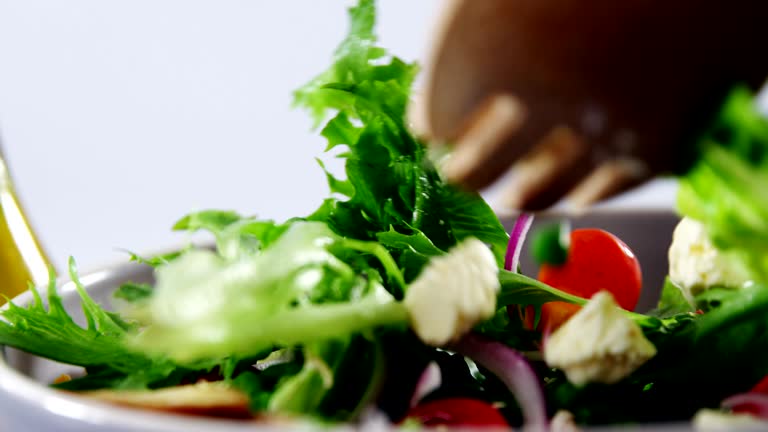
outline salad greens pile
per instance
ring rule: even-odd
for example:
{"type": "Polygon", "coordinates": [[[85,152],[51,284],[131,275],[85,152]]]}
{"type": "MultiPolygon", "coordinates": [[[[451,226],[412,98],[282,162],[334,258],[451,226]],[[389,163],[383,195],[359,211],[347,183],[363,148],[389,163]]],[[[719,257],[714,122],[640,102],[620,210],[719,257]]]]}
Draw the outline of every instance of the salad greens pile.
{"type": "MultiPolygon", "coordinates": [[[[430,262],[466,239],[477,238],[489,246],[497,262],[499,285],[495,315],[475,328],[474,333],[524,353],[541,349],[541,332],[528,329],[506,306],[538,306],[556,300],[582,305],[588,301],[503,267],[509,236],[493,211],[481,197],[445,182],[406,122],[406,109],[417,67],[394,57],[376,45],[374,0],[362,0],[350,10],[350,32],[336,50],[332,66],[295,92],[295,105],[309,110],[327,143],[326,151],[339,148],[345,161],[345,179],[326,172],[331,195],[312,214],[279,222],[214,210],[189,214],[173,225],[176,231],[210,233],[215,239],[215,249],[192,247],[163,256],[132,259],[155,268],[154,286],[126,283],[114,294],[125,306],[120,314],[108,311],[91,299],[80,283],[73,260],[68,271],[82,300],[84,327],[64,310],[53,277],[44,296],[32,286],[33,303],[25,308],[9,303],[0,322],[0,344],[86,369],[84,375],[52,386],[73,391],[97,389],[157,389],[216,377],[247,394],[253,413],[295,414],[327,422],[358,420],[373,405],[394,421],[402,420],[417,382],[428,363],[439,365],[443,383],[427,395],[426,401],[462,395],[495,404],[513,427],[523,422],[520,404],[499,377],[462,355],[423,343],[409,327],[409,312],[402,303],[408,288],[430,262]]],[[[746,390],[768,373],[768,125],[756,112],[751,93],[737,88],[723,107],[723,112],[703,136],[700,161],[681,181],[680,212],[704,223],[717,246],[748,263],[755,283],[739,290],[715,287],[700,294],[692,306],[670,281],[664,288],[658,308],[646,314],[626,312],[658,350],[659,354],[619,383],[575,386],[561,372],[534,358],[530,361],[542,383],[549,416],[562,409],[572,412],[577,423],[613,423],[688,420],[702,407],[717,407],[723,398],[746,390]]]]}
{"type": "MultiPolygon", "coordinates": [[[[509,237],[493,211],[481,197],[444,182],[419,141],[407,128],[405,112],[417,66],[390,56],[374,42],[374,1],[364,0],[350,10],[351,30],[336,51],[332,67],[295,92],[295,104],[311,112],[328,143],[326,151],[344,145],[346,180],[326,173],[332,195],[312,214],[281,223],[212,210],[187,215],[174,225],[175,230],[193,232],[203,230],[215,236],[216,250],[190,248],[167,256],[132,259],[155,267],[156,284],[152,287],[126,283],[115,295],[133,305],[121,316],[101,309],[78,284],[89,326],[81,328],[63,310],[53,279],[48,289],[47,310],[34,287],[35,303],[27,309],[11,305],[0,325],[0,343],[86,369],[86,375],[55,386],[69,390],[159,388],[191,381],[214,372],[249,394],[255,411],[292,412],[345,421],[359,414],[377,391],[395,392],[405,401],[411,389],[382,389],[385,365],[399,348],[412,347],[406,356],[414,361],[402,373],[418,374],[430,359],[447,355],[423,344],[408,330],[408,320],[401,302],[406,287],[432,258],[443,254],[458,242],[471,236],[488,244],[501,264],[509,237]],[[251,366],[269,357],[277,363],[261,372],[251,366]]],[[[573,297],[519,275],[509,273],[503,281],[505,302],[527,299],[535,303],[573,297]]],[[[69,275],[77,282],[74,262],[69,275]]],[[[466,381],[474,381],[465,365],[466,381]]]]}

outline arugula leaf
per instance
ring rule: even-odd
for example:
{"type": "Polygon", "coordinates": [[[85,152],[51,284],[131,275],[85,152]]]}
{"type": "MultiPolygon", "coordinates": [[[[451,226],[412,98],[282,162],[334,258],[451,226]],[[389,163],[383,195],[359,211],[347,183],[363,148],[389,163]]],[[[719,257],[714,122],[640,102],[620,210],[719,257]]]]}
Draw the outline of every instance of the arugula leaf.
{"type": "Polygon", "coordinates": [[[499,270],[499,278],[501,285],[501,292],[499,293],[497,302],[499,306],[514,305],[541,305],[548,302],[557,301],[562,301],[579,305],[584,305],[588,300],[565,292],[557,289],[535,279],[529,277],[522,274],[505,270],[499,270]]]}
{"type": "Polygon", "coordinates": [[[445,252],[434,245],[428,237],[421,232],[416,230],[411,235],[402,234],[394,230],[395,229],[391,227],[389,231],[377,233],[377,239],[386,246],[393,249],[410,249],[415,253],[423,256],[427,258],[444,254],[445,252]]]}
{"type": "Polygon", "coordinates": [[[495,213],[479,195],[467,193],[454,186],[440,183],[444,186],[440,190],[437,205],[441,210],[437,219],[437,227],[441,226],[440,221],[445,221],[458,242],[468,237],[475,237],[491,245],[500,267],[503,267],[503,260],[509,239],[508,235],[498,219],[495,213]]]}
{"type": "Polygon", "coordinates": [[[399,233],[392,228],[389,231],[377,233],[377,238],[379,242],[390,250],[395,251],[398,258],[398,263],[403,272],[406,281],[411,282],[417,277],[420,271],[432,257],[444,254],[445,252],[435,246],[425,234],[419,231],[414,229],[412,234],[408,235],[399,233]]]}
{"type": "MultiPolygon", "coordinates": [[[[535,279],[516,272],[504,270],[499,270],[499,280],[501,288],[497,298],[497,312],[493,318],[479,325],[475,330],[495,340],[503,342],[517,349],[537,349],[533,342],[540,340],[541,333],[529,331],[524,328],[522,320],[518,319],[511,320],[507,312],[507,306],[532,306],[534,314],[534,329],[538,326],[541,315],[541,306],[547,302],[560,301],[581,305],[586,304],[588,300],[562,291],[535,279]]],[[[639,322],[646,320],[646,316],[628,312],[629,316],[639,322]]]]}

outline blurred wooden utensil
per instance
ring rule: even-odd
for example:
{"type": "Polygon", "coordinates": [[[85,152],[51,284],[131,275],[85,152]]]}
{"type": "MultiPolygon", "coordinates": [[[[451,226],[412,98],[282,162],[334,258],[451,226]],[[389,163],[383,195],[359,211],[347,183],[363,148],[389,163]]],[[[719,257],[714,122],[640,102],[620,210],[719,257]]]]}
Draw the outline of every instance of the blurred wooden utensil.
{"type": "Polygon", "coordinates": [[[452,180],[473,189],[483,188],[506,175],[502,204],[519,209],[542,209],[565,197],[573,204],[584,206],[629,188],[657,174],[683,172],[692,161],[694,136],[733,85],[742,82],[756,89],[768,74],[768,56],[761,54],[768,39],[768,2],[756,0],[676,1],[648,0],[450,0],[440,21],[432,54],[427,60],[425,91],[415,113],[422,133],[434,145],[451,144],[453,149],[442,170],[452,180]]]}

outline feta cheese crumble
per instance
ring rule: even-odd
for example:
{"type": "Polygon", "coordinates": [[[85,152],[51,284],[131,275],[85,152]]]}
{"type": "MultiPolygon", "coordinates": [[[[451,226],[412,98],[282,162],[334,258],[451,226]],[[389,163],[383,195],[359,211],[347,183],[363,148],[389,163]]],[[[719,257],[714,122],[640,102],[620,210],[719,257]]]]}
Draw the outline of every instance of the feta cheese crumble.
{"type": "Polygon", "coordinates": [[[430,345],[441,346],[458,339],[477,324],[491,317],[496,310],[496,297],[500,287],[497,264],[491,251],[483,242],[475,238],[468,238],[453,248],[445,255],[433,258],[413,283],[409,286],[404,299],[404,303],[409,312],[412,327],[421,340],[430,345]]]}
{"type": "Polygon", "coordinates": [[[746,270],[740,266],[738,262],[728,259],[726,255],[713,245],[704,227],[700,222],[686,217],[679,222],[674,231],[672,243],[668,251],[670,280],[681,289],[685,298],[692,304],[695,295],[713,286],[720,286],[737,288],[748,282],[749,278],[746,270]]]}
{"type": "Polygon", "coordinates": [[[582,385],[592,382],[611,384],[623,379],[656,354],[656,349],[644,336],[640,327],[633,321],[618,307],[610,293],[602,291],[594,295],[590,301],[547,339],[544,349],[544,357],[547,364],[563,370],[569,381],[576,385],[582,385]]]}
{"type": "Polygon", "coordinates": [[[768,423],[750,414],[742,413],[730,413],[712,409],[702,409],[697,412],[692,420],[692,424],[695,430],[700,431],[722,431],[745,430],[764,430],[768,427],[768,423]]]}

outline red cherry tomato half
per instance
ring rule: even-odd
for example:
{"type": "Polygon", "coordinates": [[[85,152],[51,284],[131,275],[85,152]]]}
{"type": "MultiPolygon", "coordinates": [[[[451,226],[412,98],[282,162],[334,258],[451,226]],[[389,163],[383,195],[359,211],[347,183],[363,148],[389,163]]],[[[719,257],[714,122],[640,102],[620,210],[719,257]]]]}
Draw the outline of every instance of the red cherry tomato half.
{"type": "Polygon", "coordinates": [[[466,398],[448,398],[427,402],[413,407],[406,416],[406,419],[415,419],[425,426],[436,426],[440,425],[477,427],[482,426],[492,426],[509,427],[508,423],[496,408],[485,402],[476,399],[466,398]]]}
{"type": "MultiPolygon", "coordinates": [[[[633,310],[637,304],[641,292],[642,280],[640,265],[634,254],[625,243],[609,232],[599,229],[590,228],[573,230],[570,236],[570,245],[566,262],[561,265],[542,264],[537,279],[549,285],[571,294],[586,298],[590,298],[599,291],[605,290],[611,293],[619,306],[627,310],[633,310]]],[[[543,305],[539,329],[553,331],[579,310],[579,306],[563,302],[551,302],[543,305]]],[[[529,328],[533,327],[533,308],[525,308],[524,322],[529,328]]]]}

